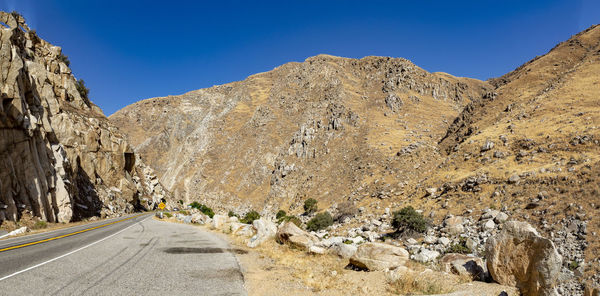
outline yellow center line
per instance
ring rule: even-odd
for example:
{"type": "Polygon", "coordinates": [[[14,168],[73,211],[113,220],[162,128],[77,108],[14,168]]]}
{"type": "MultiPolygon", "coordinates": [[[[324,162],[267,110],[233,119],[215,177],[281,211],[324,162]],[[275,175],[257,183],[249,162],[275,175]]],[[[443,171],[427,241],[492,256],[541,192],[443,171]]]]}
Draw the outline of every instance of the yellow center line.
{"type": "Polygon", "coordinates": [[[134,216],[120,220],[108,223],[94,227],[78,231],[71,233],[58,236],[33,242],[28,243],[0,249],[0,252],[24,247],[38,244],[70,236],[78,234],[97,229],[125,221],[139,217],[146,214],[141,214],[134,216]]]}

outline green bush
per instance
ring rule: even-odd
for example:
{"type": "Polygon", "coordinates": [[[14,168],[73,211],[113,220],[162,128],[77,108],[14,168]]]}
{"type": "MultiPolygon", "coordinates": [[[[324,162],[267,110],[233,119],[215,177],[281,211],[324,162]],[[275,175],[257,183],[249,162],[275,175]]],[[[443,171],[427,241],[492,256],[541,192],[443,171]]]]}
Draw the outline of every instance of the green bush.
{"type": "Polygon", "coordinates": [[[279,220],[282,218],[283,218],[288,214],[283,210],[279,210],[276,214],[276,219],[279,220]]]}
{"type": "Polygon", "coordinates": [[[291,222],[293,223],[300,228],[302,227],[302,222],[298,217],[294,216],[286,216],[281,218],[277,221],[280,223],[284,221],[287,222],[291,222]]]}
{"type": "Polygon", "coordinates": [[[164,214],[164,216],[166,216],[168,218],[172,218],[172,214],[171,214],[167,212],[166,212],[162,214],[164,214]]]}
{"type": "Polygon", "coordinates": [[[317,211],[318,209],[317,201],[311,197],[304,202],[304,210],[306,214],[311,214],[317,211]]]}
{"type": "Polygon", "coordinates": [[[85,83],[83,79],[78,79],[75,84],[76,88],[80,95],[84,100],[88,100],[89,99],[88,96],[90,90],[85,86],[85,83]]]}
{"type": "Polygon", "coordinates": [[[249,212],[239,221],[246,224],[252,224],[254,220],[256,220],[260,218],[260,214],[257,212],[253,210],[249,212]]]}
{"type": "Polygon", "coordinates": [[[32,227],[32,229],[44,229],[48,227],[48,225],[46,221],[37,221],[32,227]]]}
{"type": "Polygon", "coordinates": [[[460,238],[459,242],[450,246],[446,251],[446,253],[452,253],[467,254],[471,253],[471,250],[467,247],[465,238],[460,238]]]}
{"type": "Polygon", "coordinates": [[[188,216],[186,215],[190,215],[190,212],[186,210],[181,210],[177,212],[179,213],[188,216]]]}
{"type": "Polygon", "coordinates": [[[393,215],[392,226],[401,232],[412,231],[420,233],[424,233],[427,228],[427,222],[421,214],[416,212],[411,206],[403,208],[399,211],[394,212],[393,215]]]}
{"type": "Polygon", "coordinates": [[[211,218],[213,218],[215,214],[214,215],[214,211],[211,208],[199,203],[196,201],[193,202],[188,205],[192,208],[197,209],[199,209],[198,210],[211,218]]]}
{"type": "Polygon", "coordinates": [[[333,225],[333,219],[331,215],[327,212],[321,212],[323,213],[318,213],[315,217],[308,221],[307,226],[307,230],[312,231],[316,231],[327,228],[328,227],[332,225],[333,225]]]}
{"type": "Polygon", "coordinates": [[[238,217],[239,219],[239,215],[234,212],[230,210],[228,213],[228,217],[238,217]]]}
{"type": "Polygon", "coordinates": [[[182,205],[183,205],[183,200],[179,199],[181,200],[178,200],[178,203],[182,205]]]}

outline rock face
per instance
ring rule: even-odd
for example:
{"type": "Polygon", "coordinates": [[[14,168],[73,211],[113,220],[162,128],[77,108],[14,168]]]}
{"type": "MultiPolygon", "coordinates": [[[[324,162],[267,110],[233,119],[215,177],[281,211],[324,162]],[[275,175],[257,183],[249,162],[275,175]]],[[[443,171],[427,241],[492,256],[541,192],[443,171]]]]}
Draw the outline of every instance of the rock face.
{"type": "Polygon", "coordinates": [[[403,248],[381,243],[364,243],[358,247],[357,251],[350,259],[350,263],[358,267],[374,271],[388,269],[393,269],[404,265],[409,258],[409,253],[403,248]]]}
{"type": "Polygon", "coordinates": [[[357,189],[356,181],[361,180],[387,166],[397,174],[416,178],[420,171],[404,166],[397,154],[401,149],[406,152],[402,160],[418,149],[427,167],[434,157],[426,157],[437,151],[431,148],[444,133],[447,125],[465,104],[483,95],[488,84],[478,80],[453,77],[443,73],[429,73],[405,59],[380,57],[366,57],[360,60],[320,55],[299,63],[288,63],[271,71],[250,76],[246,80],[191,92],[178,96],[148,99],[129,106],[111,115],[110,120],[120,126],[136,149],[161,176],[161,180],[176,197],[187,202],[197,200],[219,210],[256,207],[268,209],[287,208],[291,210],[301,207],[301,196],[313,196],[323,204],[338,202],[350,194],[356,201],[364,195],[367,188],[357,189]]]}
{"type": "Polygon", "coordinates": [[[562,259],[551,240],[541,237],[532,226],[525,222],[509,221],[504,224],[503,232],[496,236],[488,239],[486,247],[487,266],[493,280],[501,284],[518,287],[524,295],[557,295],[556,286],[562,263],[562,259]]]}
{"type": "Polygon", "coordinates": [[[0,33],[0,222],[7,220],[17,221],[25,213],[52,222],[67,222],[95,215],[112,216],[150,206],[162,198],[169,198],[150,168],[146,167],[114,126],[109,122],[100,109],[78,90],[78,83],[68,66],[60,48],[47,43],[30,30],[21,15],[0,12],[0,20],[9,27],[1,25],[0,33]]]}

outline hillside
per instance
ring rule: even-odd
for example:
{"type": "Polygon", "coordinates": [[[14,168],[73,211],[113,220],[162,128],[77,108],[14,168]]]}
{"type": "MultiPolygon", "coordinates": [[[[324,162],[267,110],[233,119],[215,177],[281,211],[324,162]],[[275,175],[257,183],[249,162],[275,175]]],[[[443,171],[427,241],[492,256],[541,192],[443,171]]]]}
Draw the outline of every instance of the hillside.
{"type": "Polygon", "coordinates": [[[16,13],[0,12],[0,41],[1,96],[0,115],[0,226],[10,230],[19,222],[21,226],[37,221],[60,222],[71,222],[95,216],[113,217],[151,206],[162,198],[171,199],[155,177],[153,170],[143,164],[141,160],[114,125],[109,122],[100,109],[89,100],[82,82],[77,80],[69,68],[68,59],[62,53],[61,49],[39,38],[34,31],[29,29],[23,18],[16,13]]]}
{"type": "Polygon", "coordinates": [[[220,209],[257,209],[269,213],[281,208],[294,210],[309,196],[327,205],[347,200],[360,200],[373,194],[402,197],[403,185],[421,179],[435,166],[440,154],[436,146],[451,122],[465,105],[488,94],[492,87],[485,82],[438,73],[429,73],[406,60],[380,57],[367,57],[359,60],[320,55],[299,63],[288,63],[269,72],[254,75],[242,81],[191,92],[183,95],[145,100],[124,108],[109,118],[114,124],[121,127],[135,148],[158,173],[162,182],[177,198],[187,202],[198,200],[220,209]]]}
{"type": "MultiPolygon", "coordinates": [[[[582,288],[569,284],[575,276],[578,282],[591,279],[598,284],[600,243],[597,234],[600,230],[599,144],[600,108],[600,27],[595,26],[575,36],[506,75],[486,82],[439,73],[429,73],[402,58],[368,57],[359,60],[320,55],[299,63],[289,63],[268,72],[254,75],[245,80],[179,95],[145,100],[126,107],[110,117],[111,122],[121,127],[134,147],[156,171],[167,188],[173,191],[177,199],[187,202],[198,200],[221,210],[246,211],[253,208],[271,216],[278,208],[301,214],[301,204],[308,197],[316,198],[321,208],[334,212],[343,201],[363,209],[357,218],[338,228],[353,231],[372,218],[387,217],[388,210],[409,205],[421,210],[438,226],[451,214],[478,221],[482,213],[501,211],[518,220],[528,221],[553,240],[563,256],[562,287],[574,293],[583,292],[582,288]]],[[[473,237],[476,244],[483,245],[487,237],[473,237]]]]}

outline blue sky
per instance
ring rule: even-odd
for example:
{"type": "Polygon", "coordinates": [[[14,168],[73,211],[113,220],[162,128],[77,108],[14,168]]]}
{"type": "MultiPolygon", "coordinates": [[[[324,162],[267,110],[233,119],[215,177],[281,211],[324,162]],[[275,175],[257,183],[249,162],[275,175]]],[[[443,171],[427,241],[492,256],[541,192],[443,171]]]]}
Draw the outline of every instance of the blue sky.
{"type": "Polygon", "coordinates": [[[492,1],[310,1],[192,1],[36,0],[0,0],[0,9],[7,11],[17,10],[26,17],[29,25],[44,39],[63,48],[63,52],[70,58],[71,67],[78,78],[84,79],[91,90],[90,97],[108,115],[129,104],[145,98],[179,94],[193,90],[243,79],[252,74],[266,71],[290,61],[300,61],[321,53],[356,58],[372,55],[407,58],[428,71],[443,71],[454,75],[485,79],[502,75],[537,55],[542,55],[558,43],[600,21],[600,0],[492,1]]]}

